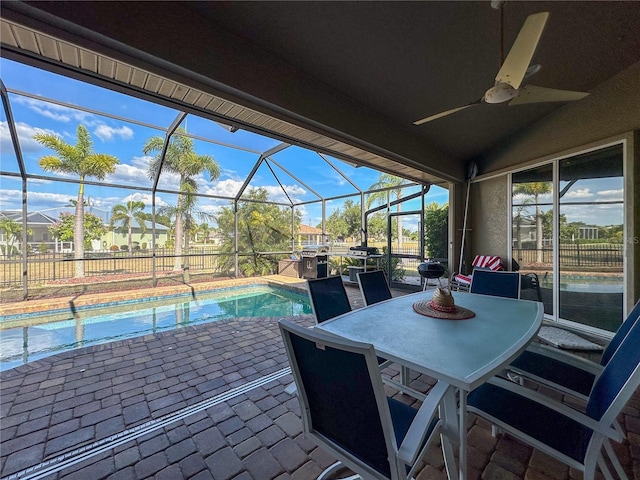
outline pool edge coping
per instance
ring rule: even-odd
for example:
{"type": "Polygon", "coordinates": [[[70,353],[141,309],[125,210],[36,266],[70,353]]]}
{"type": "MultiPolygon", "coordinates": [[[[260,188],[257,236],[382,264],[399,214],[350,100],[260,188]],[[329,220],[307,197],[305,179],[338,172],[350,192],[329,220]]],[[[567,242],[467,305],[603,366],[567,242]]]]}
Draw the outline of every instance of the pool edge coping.
{"type": "Polygon", "coordinates": [[[306,284],[304,279],[300,279],[278,275],[269,275],[271,276],[256,277],[195,283],[191,285],[180,284],[180,285],[157,287],[149,287],[118,292],[109,292],[73,295],[42,300],[30,300],[19,302],[1,304],[3,316],[34,314],[41,312],[57,311],[71,308],[76,309],[91,307],[97,305],[122,301],[134,301],[138,299],[148,299],[153,291],[153,298],[166,298],[179,295],[188,295],[197,292],[202,292],[253,284],[274,285],[300,292],[306,292],[306,284]]]}

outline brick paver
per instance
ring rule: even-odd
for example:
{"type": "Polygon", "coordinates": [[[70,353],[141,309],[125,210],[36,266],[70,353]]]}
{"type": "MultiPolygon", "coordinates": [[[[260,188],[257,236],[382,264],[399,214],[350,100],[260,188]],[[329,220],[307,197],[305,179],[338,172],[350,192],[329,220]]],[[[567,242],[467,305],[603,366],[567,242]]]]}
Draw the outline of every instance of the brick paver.
{"type": "MultiPolygon", "coordinates": [[[[0,400],[1,437],[0,476],[5,477],[48,459],[71,452],[154,421],[161,421],[176,412],[278,371],[288,366],[275,318],[253,318],[218,322],[180,329],[60,354],[0,373],[2,388],[0,400]]],[[[293,378],[287,375],[151,431],[48,476],[52,479],[202,479],[305,480],[314,478],[334,460],[303,436],[297,400],[283,391],[293,378]]],[[[476,419],[469,429],[469,479],[573,479],[577,473],[507,436],[491,437],[490,425],[476,419]]],[[[620,423],[628,433],[628,440],[616,450],[630,478],[640,478],[640,398],[636,394],[625,410],[620,423]]],[[[424,468],[416,475],[417,480],[446,478],[441,452],[436,444],[429,449],[424,468]]],[[[412,382],[412,387],[425,391],[435,382],[421,375],[412,382]]],[[[347,287],[354,309],[363,305],[357,288],[347,287]]],[[[294,318],[305,326],[315,322],[310,315],[294,318]]],[[[411,398],[399,396],[410,404],[411,398]]]]}

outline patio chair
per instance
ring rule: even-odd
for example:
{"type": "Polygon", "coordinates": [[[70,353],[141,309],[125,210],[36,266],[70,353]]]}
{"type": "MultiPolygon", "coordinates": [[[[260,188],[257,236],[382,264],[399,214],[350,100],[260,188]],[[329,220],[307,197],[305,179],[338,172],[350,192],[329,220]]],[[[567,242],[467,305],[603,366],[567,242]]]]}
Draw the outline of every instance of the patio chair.
{"type": "Polygon", "coordinates": [[[435,385],[418,410],[394,399],[385,396],[373,345],[352,341],[296,325],[286,320],[280,320],[279,325],[297,388],[305,436],[338,460],[317,478],[324,478],[345,466],[364,478],[397,480],[411,478],[428,446],[440,431],[440,420],[437,415],[438,408],[448,387],[441,383],[435,385]]]}
{"type": "Polygon", "coordinates": [[[526,379],[580,399],[586,402],[596,380],[621,344],[625,341],[631,329],[640,329],[640,299],[619,328],[601,355],[600,362],[596,363],[579,356],[541,344],[533,344],[511,363],[507,370],[518,376],[521,384],[526,379]]]}
{"type": "Polygon", "coordinates": [[[475,270],[470,287],[470,292],[475,293],[516,299],[520,298],[520,274],[516,272],[481,270],[475,270]]]}
{"type": "Polygon", "coordinates": [[[307,280],[307,286],[313,312],[318,323],[320,323],[352,310],[349,301],[341,276],[327,277],[307,280]]]}
{"type": "MultiPolygon", "coordinates": [[[[309,296],[311,301],[313,313],[315,314],[317,323],[321,323],[344,313],[351,311],[351,307],[349,301],[341,276],[335,276],[316,279],[307,280],[309,296]]],[[[409,379],[407,370],[403,367],[401,377],[403,382],[397,382],[386,376],[382,378],[386,384],[395,388],[400,391],[417,399],[422,400],[425,396],[416,390],[408,387],[409,379]]],[[[378,356],[378,363],[381,370],[391,365],[391,361],[378,356]]],[[[290,394],[295,394],[295,384],[291,384],[284,390],[290,394]]],[[[392,296],[382,270],[377,270],[382,275],[382,279],[390,296],[392,296]]],[[[364,295],[366,305],[370,304],[364,295]]],[[[368,282],[365,278],[365,283],[369,284],[374,282],[368,282]]],[[[373,298],[374,294],[370,296],[373,298]]]]}
{"type": "Polygon", "coordinates": [[[539,278],[537,274],[533,272],[529,273],[521,274],[521,290],[534,290],[536,296],[536,300],[540,302],[543,301],[539,278]]]}
{"type": "Polygon", "coordinates": [[[358,284],[364,300],[365,305],[369,305],[393,298],[383,270],[373,270],[375,271],[360,272],[357,274],[358,284]]]}
{"type": "Polygon", "coordinates": [[[469,291],[469,288],[472,282],[473,273],[478,269],[484,269],[494,271],[500,271],[504,269],[502,264],[501,257],[492,255],[477,255],[472,262],[472,274],[468,275],[459,273],[454,273],[451,277],[449,283],[450,289],[454,291],[469,291]]]}
{"type": "Polygon", "coordinates": [[[615,420],[640,384],[640,350],[637,346],[640,341],[640,328],[632,328],[606,364],[596,380],[587,399],[585,414],[549,397],[504,379],[494,378],[469,394],[467,410],[480,416],[511,435],[568,465],[583,472],[585,480],[593,480],[598,467],[607,479],[612,478],[607,462],[607,458],[621,479],[627,477],[611,446],[610,439],[620,443],[624,438],[624,434],[615,420]]]}

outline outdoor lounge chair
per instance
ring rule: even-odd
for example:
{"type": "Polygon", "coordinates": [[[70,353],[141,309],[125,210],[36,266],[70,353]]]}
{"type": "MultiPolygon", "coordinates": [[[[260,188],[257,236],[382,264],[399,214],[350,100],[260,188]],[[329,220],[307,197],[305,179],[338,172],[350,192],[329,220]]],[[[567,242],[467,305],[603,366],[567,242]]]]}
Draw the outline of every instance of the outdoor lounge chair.
{"type": "Polygon", "coordinates": [[[493,271],[499,271],[504,269],[501,261],[501,257],[490,255],[477,255],[472,262],[472,275],[467,275],[459,273],[454,273],[451,277],[449,283],[450,289],[456,291],[468,291],[472,281],[473,272],[477,269],[485,269],[493,271]]]}
{"type": "Polygon", "coordinates": [[[475,293],[516,299],[520,298],[520,274],[516,272],[481,270],[475,270],[470,287],[470,292],[475,293]]]}
{"type": "Polygon", "coordinates": [[[369,305],[393,298],[383,270],[372,270],[374,271],[360,272],[357,275],[359,287],[363,297],[365,305],[369,305]]]}
{"type": "Polygon", "coordinates": [[[610,440],[621,442],[625,437],[616,420],[618,416],[640,384],[640,350],[637,346],[640,341],[640,328],[632,328],[598,376],[587,399],[585,414],[547,396],[504,379],[495,378],[471,392],[468,398],[468,410],[485,419],[511,435],[568,465],[583,472],[585,480],[593,480],[598,467],[607,479],[613,478],[607,464],[607,458],[621,479],[627,477],[612,448],[610,440]]]}
{"type": "Polygon", "coordinates": [[[514,373],[522,379],[528,379],[579,399],[586,401],[593,387],[595,381],[621,344],[626,339],[631,329],[640,329],[640,299],[602,353],[600,363],[596,363],[579,356],[541,344],[533,344],[511,363],[507,370],[514,373]]]}
{"type": "Polygon", "coordinates": [[[386,396],[379,372],[375,351],[372,345],[352,341],[299,326],[281,319],[279,325],[297,388],[305,436],[338,460],[317,478],[322,479],[345,466],[364,478],[397,480],[411,478],[432,439],[440,432],[440,420],[437,416],[438,408],[447,389],[446,385],[439,383],[432,388],[419,410],[386,396]]]}

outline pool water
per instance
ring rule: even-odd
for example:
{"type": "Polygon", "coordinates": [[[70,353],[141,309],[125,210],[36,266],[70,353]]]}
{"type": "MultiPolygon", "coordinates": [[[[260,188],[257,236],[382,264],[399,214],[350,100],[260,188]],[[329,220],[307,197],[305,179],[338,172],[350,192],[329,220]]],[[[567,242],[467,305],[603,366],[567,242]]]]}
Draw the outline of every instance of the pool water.
{"type": "MultiPolygon", "coordinates": [[[[560,290],[574,292],[597,293],[623,293],[623,278],[619,276],[606,277],[602,276],[572,275],[566,274],[560,276],[560,290]]],[[[541,278],[541,288],[553,288],[553,280],[551,275],[541,278]]]]}
{"type": "Polygon", "coordinates": [[[188,295],[114,304],[102,308],[80,309],[74,314],[69,311],[49,314],[25,315],[14,317],[0,317],[0,370],[5,370],[58,353],[83,347],[226,319],[246,317],[276,317],[293,316],[312,313],[307,294],[286,289],[263,285],[237,287],[210,292],[198,293],[195,299],[188,295]]]}

